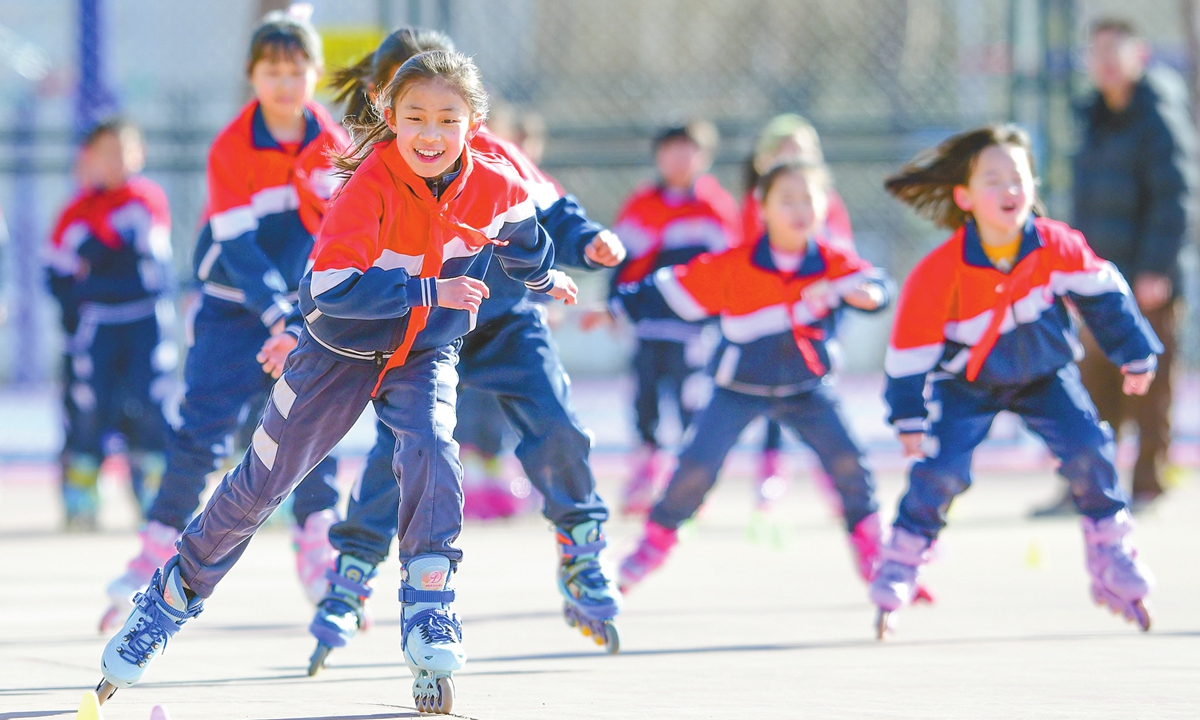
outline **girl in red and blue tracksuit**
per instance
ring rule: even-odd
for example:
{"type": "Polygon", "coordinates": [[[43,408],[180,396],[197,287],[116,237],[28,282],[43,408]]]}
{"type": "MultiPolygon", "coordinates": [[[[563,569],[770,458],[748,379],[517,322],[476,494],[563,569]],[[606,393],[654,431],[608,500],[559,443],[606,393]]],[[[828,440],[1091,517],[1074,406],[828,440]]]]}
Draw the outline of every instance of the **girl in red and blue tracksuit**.
{"type": "Polygon", "coordinates": [[[651,510],[640,545],[620,566],[620,587],[627,588],[661,565],[676,542],[676,529],[699,509],[742,430],[761,415],[789,427],[814,450],[835,485],[845,508],[845,520],[861,577],[870,578],[881,538],[872,476],[861,462],[863,454],[841,419],[837,400],[826,381],[831,363],[824,339],[832,326],[832,312],[844,303],[871,313],[888,305],[888,285],[883,275],[848,249],[833,247],[816,234],[824,216],[828,178],[825,167],[789,161],[768,170],[759,184],[768,231],[758,242],[718,254],[706,254],[684,265],[661,269],[640,283],[622,286],[614,299],[614,310],[638,318],[671,317],[693,322],[718,315],[724,340],[713,360],[715,394],[690,431],[677,468],[661,499],[651,510]]]}
{"type": "MultiPolygon", "coordinates": [[[[605,539],[601,526],[608,518],[608,507],[598,495],[589,461],[591,438],[576,415],[570,397],[570,384],[547,325],[545,308],[521,281],[510,278],[499,264],[492,263],[484,277],[491,294],[479,311],[476,328],[464,338],[458,367],[460,388],[477,390],[497,399],[502,416],[485,420],[511,423],[520,438],[516,451],[531,482],[544,498],[543,515],[555,525],[561,553],[559,584],[572,622],[615,652],[618,641],[609,622],[619,611],[619,595],[598,561],[605,539]]],[[[397,526],[400,492],[393,466],[397,438],[389,426],[379,422],[377,442],[368,455],[364,474],[351,496],[345,520],[330,528],[330,541],[340,553],[335,574],[309,628],[319,642],[310,670],[317,671],[331,648],[344,646],[363,622],[363,599],[371,594],[368,582],[388,555],[397,526]]],[[[555,263],[588,269],[619,262],[620,241],[589,219],[574,197],[565,194],[513,145],[482,128],[470,139],[471,150],[505,158],[517,169],[534,204],[537,219],[554,243],[555,263]]],[[[452,50],[452,41],[442,33],[401,28],[386,38],[375,53],[338,76],[348,93],[347,115],[362,117],[375,87],[385,86],[397,66],[424,49],[452,50]]]]}
{"type": "Polygon", "coordinates": [[[1096,257],[1081,234],[1064,224],[1031,214],[1035,201],[1032,156],[1027,135],[1014,126],[990,126],[952,137],[887,180],[888,191],[955,233],[914,267],[902,290],[886,360],[888,416],[909,454],[916,457],[881,567],[869,594],[880,610],[877,630],[881,637],[888,628],[888,614],[912,599],[916,577],[945,521],[952,500],[972,484],[971,457],[1000,411],[1016,412],[1059,459],[1058,472],[1070,482],[1071,495],[1082,517],[1093,598],[1148,628],[1149,618],[1141,599],[1149,592],[1148,575],[1131,547],[1128,499],[1116,480],[1112,431],[1100,422],[1074,362],[1080,351],[1072,318],[1073,312],[1085,319],[1111,360],[1125,372],[1127,393],[1144,393],[1152,378],[1161,344],[1137,308],[1126,282],[1111,264],[1096,257]]]}
{"type": "MultiPolygon", "coordinates": [[[[294,93],[294,98],[280,110],[268,78],[281,76],[266,72],[281,62],[314,78],[322,62],[319,39],[309,23],[279,14],[266,17],[252,37],[248,72],[257,94],[215,138],[208,159],[208,198],[206,216],[194,253],[194,270],[203,295],[189,326],[189,349],[184,368],[185,390],[178,427],[167,435],[165,474],[141,535],[142,549],[107,589],[112,605],[101,624],[103,629],[127,615],[133,595],[148,583],[154,571],[175,553],[175,543],[198,507],[207,477],[232,450],[233,436],[271,387],[272,377],[263,371],[256,357],[267,340],[283,331],[297,304],[299,283],[308,267],[315,233],[320,228],[328,200],[338,184],[329,155],[344,150],[350,142],[345,132],[312,97],[312,87],[294,93]],[[268,113],[293,119],[296,133],[290,140],[279,141],[268,127],[268,113]]],[[[335,556],[327,541],[328,527],[337,520],[336,462],[329,458],[296,491],[293,506],[297,570],[308,597],[315,603],[324,593],[324,572],[335,556]]]]}
{"type": "MultiPolygon", "coordinates": [[[[629,254],[614,275],[612,288],[640,282],[660,268],[685,263],[704,253],[719,252],[740,243],[737,203],[706,170],[716,146],[716,129],[706,122],[697,122],[664,130],[655,140],[655,163],[659,178],[655,184],[636,190],[620,210],[613,227],[629,254]]],[[[704,325],[667,317],[647,317],[635,319],[636,347],[633,358],[636,386],[634,405],[636,424],[641,443],[622,501],[622,512],[639,516],[648,510],[660,486],[663,458],[657,437],[660,397],[665,395],[678,409],[681,430],[686,431],[707,389],[701,371],[711,351],[711,344],[705,345],[704,325]]]]}
{"type": "Polygon", "coordinates": [[[569,278],[553,268],[553,247],[536,220],[534,204],[511,164],[467,147],[467,139],[486,115],[486,95],[474,63],[460,53],[426,52],[407,60],[379,95],[385,122],[364,126],[344,167],[352,173],[327,214],[316,248],[313,269],[301,282],[300,310],[305,322],[298,345],[289,357],[242,463],[226,476],[205,509],[183,533],[177,554],[159,573],[123,631],[106,648],[102,663],[107,683],[115,687],[134,684],[164,643],[146,642],[159,632],[171,633],[201,611],[203,601],[237,561],[256,529],[354,424],[369,403],[397,437],[393,466],[400,472],[399,551],[404,570],[401,592],[402,651],[415,677],[413,696],[419,710],[449,712],[454,695],[450,674],[465,662],[449,578],[463,555],[454,544],[462,525],[461,467],[454,441],[456,366],[462,336],[475,325],[479,305],[489,292],[482,278],[494,254],[507,273],[534,291],[573,301],[576,290],[569,278]]]}
{"type": "Polygon", "coordinates": [[[72,333],[66,344],[70,360],[69,405],[65,452],[63,494],[68,528],[95,528],[100,465],[114,436],[124,436],[135,493],[144,508],[151,502],[162,476],[164,435],[167,427],[162,408],[171,391],[170,373],[174,370],[178,351],[170,338],[174,315],[169,296],[174,286],[171,266],[170,217],[166,196],[160,186],[141,176],[142,141],[136,127],[118,119],[99,124],[84,138],[78,166],[85,189],[64,209],[51,236],[48,258],[49,285],[63,308],[63,323],[72,333]]]}

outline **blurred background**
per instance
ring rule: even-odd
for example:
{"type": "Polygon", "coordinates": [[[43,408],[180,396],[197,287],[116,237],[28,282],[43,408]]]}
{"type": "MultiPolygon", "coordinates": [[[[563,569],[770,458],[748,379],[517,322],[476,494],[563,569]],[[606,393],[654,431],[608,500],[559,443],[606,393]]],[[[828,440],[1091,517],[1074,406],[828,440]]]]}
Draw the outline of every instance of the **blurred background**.
{"type": "MultiPolygon", "coordinates": [[[[636,184],[654,178],[650,140],[658,127],[699,117],[713,120],[723,136],[714,171],[728,190],[740,198],[753,137],[767,119],[783,111],[811,118],[822,137],[838,190],[846,201],[860,252],[900,280],[927,249],[945,236],[884,195],[881,179],[914,152],[966,127],[997,119],[1020,122],[1034,138],[1049,215],[1070,221],[1070,159],[1078,131],[1074,108],[1090,89],[1081,62],[1089,21],[1112,13],[1135,20],[1151,43],[1155,63],[1195,87],[1196,8],[1184,0],[326,0],[314,0],[314,23],[323,35],[328,67],[346,65],[370,50],[388,29],[404,24],[442,29],[477,61],[491,90],[513,118],[539,117],[546,131],[543,167],[579,198],[595,218],[607,223],[636,184]]],[[[172,204],[175,256],[181,280],[190,278],[191,250],[204,198],[204,167],[208,143],[249,97],[244,58],[251,29],[264,12],[287,6],[286,0],[210,0],[188,3],[153,0],[0,0],[0,202],[11,236],[0,252],[0,297],[6,318],[0,325],[0,385],[10,397],[46,397],[52,414],[54,374],[61,341],[55,307],[44,289],[40,252],[57,212],[74,192],[70,170],[80,129],[116,109],[142,125],[148,142],[147,175],[165,188],[172,204]]],[[[629,342],[607,331],[584,333],[568,320],[557,327],[565,361],[576,379],[609,378],[625,371],[629,342]]],[[[852,319],[845,332],[849,373],[880,373],[890,318],[852,319]]],[[[1183,323],[1182,362],[1193,367],[1200,353],[1194,321],[1183,323]]],[[[586,298],[599,302],[606,285],[602,277],[584,278],[586,298]]],[[[1196,277],[1196,243],[1189,243],[1184,263],[1196,277]]],[[[41,406],[7,403],[35,415],[41,406]]],[[[1198,294],[1188,286],[1190,306],[1198,294]]]]}

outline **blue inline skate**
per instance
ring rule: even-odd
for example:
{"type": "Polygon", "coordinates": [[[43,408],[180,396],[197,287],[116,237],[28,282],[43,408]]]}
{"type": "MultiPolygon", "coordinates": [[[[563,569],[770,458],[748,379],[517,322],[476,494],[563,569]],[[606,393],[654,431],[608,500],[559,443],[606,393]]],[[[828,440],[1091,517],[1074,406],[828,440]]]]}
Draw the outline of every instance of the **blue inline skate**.
{"type": "Polygon", "coordinates": [[[400,592],[402,645],[405,662],[414,676],[413,696],[418,712],[445,714],[451,713],[455,691],[451,673],[462,668],[466,658],[462,643],[461,621],[449,610],[456,594],[449,588],[450,560],[444,556],[431,554],[414,557],[406,563],[400,592]]]}
{"type": "Polygon", "coordinates": [[[116,636],[107,643],[102,656],[103,679],[96,690],[99,701],[104,704],[118,689],[130,687],[140,681],[149,663],[164,650],[169,639],[177,633],[184,623],[200,614],[203,609],[203,600],[197,596],[188,600],[179,569],[179,558],[176,554],[164,567],[156,571],[147,589],[135,596],[133,610],[116,636]]]}
{"type": "Polygon", "coordinates": [[[326,569],[326,578],[329,582],[325,596],[318,604],[315,614],[308,631],[317,639],[317,645],[310,659],[308,670],[309,676],[314,676],[323,666],[332,649],[344,647],[364,624],[365,614],[365,601],[373,593],[369,583],[376,573],[376,566],[348,554],[341,554],[336,561],[336,571],[326,569]]]}
{"type": "Polygon", "coordinates": [[[617,654],[620,646],[619,636],[613,619],[621,611],[622,597],[617,588],[606,575],[599,561],[599,554],[607,545],[599,522],[592,520],[577,525],[569,531],[558,528],[557,535],[561,558],[558,576],[558,587],[565,600],[564,617],[569,626],[578,628],[585,637],[591,637],[597,645],[603,646],[609,654],[617,654]]]}

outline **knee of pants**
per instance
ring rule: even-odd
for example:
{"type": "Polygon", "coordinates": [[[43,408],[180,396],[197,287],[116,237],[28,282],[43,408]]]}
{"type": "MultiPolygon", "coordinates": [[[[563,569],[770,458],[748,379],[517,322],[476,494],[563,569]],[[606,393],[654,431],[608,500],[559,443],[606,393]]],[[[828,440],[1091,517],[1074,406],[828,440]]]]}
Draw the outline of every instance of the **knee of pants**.
{"type": "Polygon", "coordinates": [[[1114,462],[1113,451],[1110,447],[1081,448],[1080,451],[1062,459],[1058,473],[1069,481],[1073,493],[1078,496],[1084,494],[1090,485],[1097,484],[1107,487],[1117,484],[1117,473],[1114,462]]]}
{"type": "Polygon", "coordinates": [[[910,474],[910,492],[915,492],[928,499],[936,499],[938,503],[949,501],[970,487],[971,481],[969,463],[966,467],[947,464],[939,464],[926,459],[914,465],[910,474]]]}

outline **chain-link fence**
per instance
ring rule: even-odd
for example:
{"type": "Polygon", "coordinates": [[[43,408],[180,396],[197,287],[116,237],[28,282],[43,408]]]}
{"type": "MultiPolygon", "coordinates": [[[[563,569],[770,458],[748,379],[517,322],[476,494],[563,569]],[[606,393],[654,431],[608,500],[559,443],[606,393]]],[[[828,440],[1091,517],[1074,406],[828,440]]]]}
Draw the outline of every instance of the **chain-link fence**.
{"type": "MultiPolygon", "coordinates": [[[[982,122],[1013,119],[1026,125],[1036,140],[1052,214],[1066,216],[1072,131],[1070,102],[1084,90],[1078,51],[1087,21],[1112,11],[1142,21],[1159,59],[1186,72],[1188,64],[1180,0],[1134,0],[1122,3],[1080,0],[317,0],[314,15],[334,67],[369,49],[383,27],[413,23],[447,30],[463,50],[475,56],[492,91],[521,115],[539,115],[548,131],[543,166],[605,223],[637,184],[653,179],[650,139],[659,127],[699,116],[714,121],[723,134],[714,172],[737,198],[744,192],[744,169],[757,131],[774,114],[793,111],[810,119],[819,131],[839,191],[847,203],[860,251],[900,279],[941,234],[884,195],[880,181],[907,157],[953,132],[982,122]]],[[[175,241],[181,274],[187,276],[196,220],[204,200],[203,166],[208,141],[247,97],[243,62],[250,30],[260,9],[280,2],[221,0],[183,5],[145,0],[51,0],[36,4],[0,2],[0,24],[46,49],[54,70],[39,84],[0,70],[0,88],[8,106],[0,132],[0,168],[12,182],[0,186],[0,206],[19,217],[9,258],[43,242],[54,213],[69,194],[77,28],[79,2],[98,3],[107,16],[103,48],[109,55],[110,80],[126,112],[144,125],[149,142],[148,174],[167,188],[175,218],[175,241]]],[[[577,370],[600,372],[620,367],[620,358],[603,343],[566,327],[564,348],[577,370]]],[[[887,319],[851,328],[847,344],[858,346],[851,368],[879,367],[887,319]]],[[[30,299],[15,294],[12,276],[5,288],[11,322],[1,331],[10,358],[0,357],[0,378],[13,376],[14,317],[30,299]]],[[[40,339],[39,372],[31,380],[50,376],[52,345],[40,339]]],[[[53,312],[42,298],[36,326],[52,334],[53,312]]],[[[9,275],[22,264],[9,260],[9,275]]]]}

